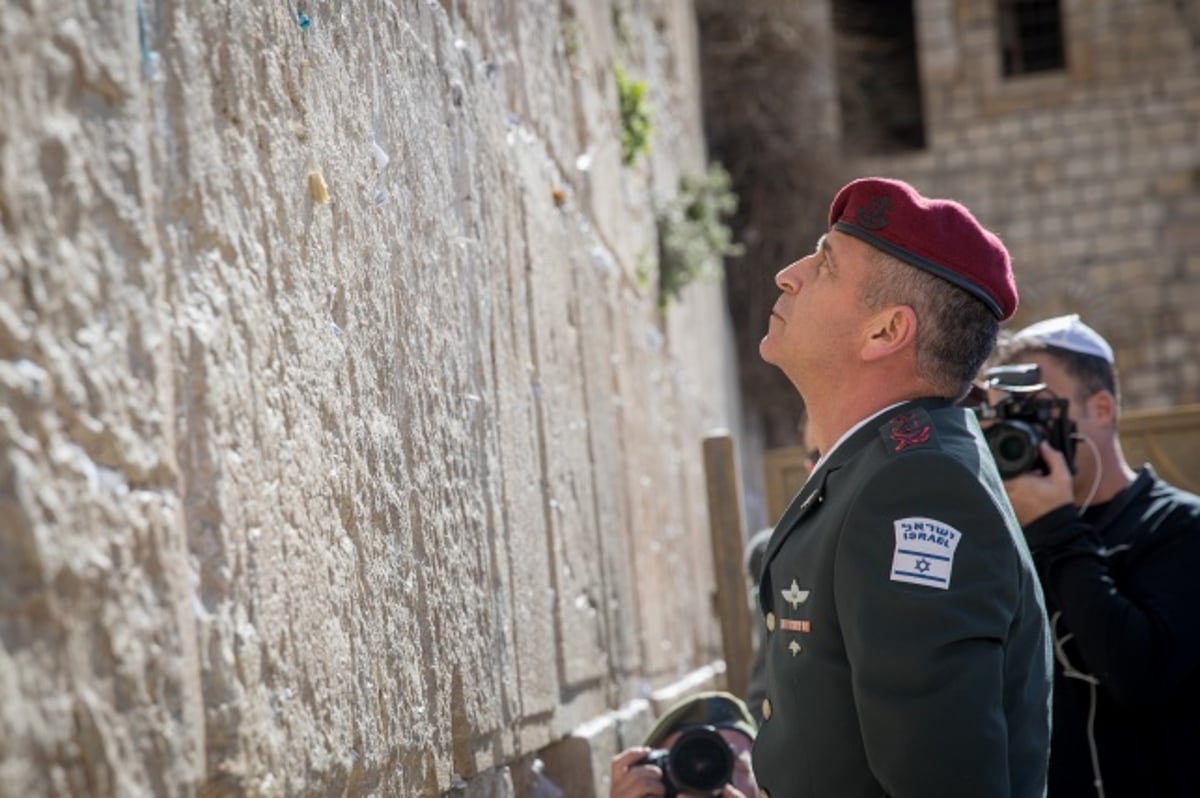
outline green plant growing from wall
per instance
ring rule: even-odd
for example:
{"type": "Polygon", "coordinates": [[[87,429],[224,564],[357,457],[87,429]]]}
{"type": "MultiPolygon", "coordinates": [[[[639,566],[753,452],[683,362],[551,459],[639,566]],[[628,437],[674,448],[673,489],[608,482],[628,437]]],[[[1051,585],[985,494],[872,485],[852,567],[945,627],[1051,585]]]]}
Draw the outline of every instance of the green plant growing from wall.
{"type": "Polygon", "coordinates": [[[723,258],[742,254],[744,248],[734,241],[732,231],[723,219],[736,211],[738,199],[733,191],[729,174],[720,164],[713,163],[701,178],[681,178],[678,194],[657,213],[659,245],[658,306],[664,310],[671,300],[677,300],[685,287],[697,279],[710,279],[721,275],[723,258]]]}
{"type": "Polygon", "coordinates": [[[639,250],[635,256],[634,267],[634,274],[638,285],[643,288],[648,288],[652,283],[657,267],[650,250],[650,246],[646,246],[639,250]]]}
{"type": "Polygon", "coordinates": [[[627,166],[632,165],[639,154],[649,153],[651,137],[652,125],[649,106],[646,98],[647,88],[646,82],[630,79],[620,64],[614,64],[614,73],[618,90],[621,121],[621,142],[623,163],[627,166]]]}
{"type": "Polygon", "coordinates": [[[561,26],[561,38],[564,57],[574,66],[582,46],[582,35],[579,23],[573,19],[564,19],[561,26]]]}

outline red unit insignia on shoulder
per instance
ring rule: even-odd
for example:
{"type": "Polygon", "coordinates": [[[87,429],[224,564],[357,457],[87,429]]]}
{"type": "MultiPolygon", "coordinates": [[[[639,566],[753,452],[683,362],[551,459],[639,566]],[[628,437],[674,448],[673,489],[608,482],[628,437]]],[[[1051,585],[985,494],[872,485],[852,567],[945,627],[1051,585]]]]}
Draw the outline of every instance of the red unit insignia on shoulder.
{"type": "Polygon", "coordinates": [[[890,419],[879,429],[890,452],[899,453],[915,447],[937,446],[937,439],[934,432],[932,420],[925,410],[918,408],[908,410],[890,419]]]}

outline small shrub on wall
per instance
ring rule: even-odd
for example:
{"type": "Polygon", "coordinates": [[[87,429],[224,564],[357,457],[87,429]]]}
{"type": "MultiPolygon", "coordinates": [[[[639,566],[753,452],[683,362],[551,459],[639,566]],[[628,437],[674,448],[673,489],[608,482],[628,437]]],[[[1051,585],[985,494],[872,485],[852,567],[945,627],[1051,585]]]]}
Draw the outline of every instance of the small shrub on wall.
{"type": "Polygon", "coordinates": [[[720,164],[712,163],[703,177],[682,177],[677,195],[660,210],[657,217],[659,248],[658,305],[663,309],[673,300],[678,299],[683,289],[697,279],[713,279],[721,275],[724,258],[742,254],[743,247],[734,241],[733,233],[724,220],[737,210],[738,198],[732,189],[730,175],[720,164]]]}

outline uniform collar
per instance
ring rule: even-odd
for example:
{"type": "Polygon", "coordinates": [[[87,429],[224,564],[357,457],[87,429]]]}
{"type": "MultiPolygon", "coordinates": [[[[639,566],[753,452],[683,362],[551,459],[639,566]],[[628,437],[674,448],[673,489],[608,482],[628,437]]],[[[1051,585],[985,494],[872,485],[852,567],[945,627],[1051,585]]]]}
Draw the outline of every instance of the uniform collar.
{"type": "Polygon", "coordinates": [[[892,418],[915,409],[924,410],[928,412],[952,406],[954,402],[943,397],[926,397],[899,402],[887,407],[861,421],[845,433],[833,446],[827,456],[823,458],[810,476],[810,482],[822,467],[831,472],[841,467],[866,445],[878,436],[880,426],[892,418]]]}
{"type": "Polygon", "coordinates": [[[822,457],[781,517],[771,537],[764,560],[764,566],[779,548],[793,526],[821,499],[826,479],[858,454],[861,450],[879,437],[879,428],[893,418],[918,408],[927,412],[951,406],[953,401],[943,398],[921,398],[901,402],[887,407],[858,422],[836,442],[827,455],[822,457]]]}
{"type": "Polygon", "coordinates": [[[809,476],[817,472],[826,461],[837,451],[839,447],[857,431],[867,425],[874,419],[879,417],[893,409],[905,403],[903,402],[896,402],[866,417],[859,421],[846,431],[826,452],[822,453],[809,476]]]}

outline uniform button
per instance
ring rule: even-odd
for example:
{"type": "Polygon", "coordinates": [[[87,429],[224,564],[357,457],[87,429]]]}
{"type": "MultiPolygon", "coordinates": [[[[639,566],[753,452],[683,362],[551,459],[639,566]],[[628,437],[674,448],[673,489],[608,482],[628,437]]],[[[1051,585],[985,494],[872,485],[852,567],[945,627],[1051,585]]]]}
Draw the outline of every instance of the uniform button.
{"type": "Polygon", "coordinates": [[[764,720],[770,720],[772,713],[772,707],[771,703],[769,699],[764,699],[762,705],[762,713],[764,720]]]}
{"type": "Polygon", "coordinates": [[[773,632],[776,627],[776,615],[772,612],[768,612],[766,616],[766,626],[769,631],[773,632]]]}

